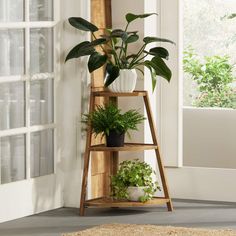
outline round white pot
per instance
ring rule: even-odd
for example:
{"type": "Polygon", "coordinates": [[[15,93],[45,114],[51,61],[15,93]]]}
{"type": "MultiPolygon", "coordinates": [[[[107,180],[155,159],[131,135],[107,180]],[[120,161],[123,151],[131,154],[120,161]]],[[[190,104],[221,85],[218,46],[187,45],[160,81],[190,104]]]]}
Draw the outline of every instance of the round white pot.
{"type": "Polygon", "coordinates": [[[116,78],[108,87],[110,91],[115,92],[125,93],[126,92],[133,92],[135,88],[137,79],[137,74],[135,69],[122,69],[121,68],[119,77],[116,78]]]}
{"type": "Polygon", "coordinates": [[[132,201],[141,201],[138,199],[141,199],[139,198],[145,195],[144,189],[147,187],[135,187],[131,186],[133,187],[128,187],[127,192],[129,196],[129,200],[132,201]]]}

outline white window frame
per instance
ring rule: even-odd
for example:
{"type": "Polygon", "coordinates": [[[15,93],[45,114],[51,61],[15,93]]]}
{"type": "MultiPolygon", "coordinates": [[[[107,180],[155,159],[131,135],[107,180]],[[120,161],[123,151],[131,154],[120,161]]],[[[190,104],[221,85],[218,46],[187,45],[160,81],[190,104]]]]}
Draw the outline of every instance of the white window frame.
{"type": "MultiPolygon", "coordinates": [[[[60,78],[60,54],[60,40],[56,40],[60,37],[60,6],[60,2],[53,0],[53,21],[30,21],[30,16],[29,12],[30,0],[24,0],[24,22],[4,22],[0,23],[0,29],[24,29],[24,48],[25,56],[24,75],[22,76],[19,75],[15,76],[0,76],[0,86],[2,82],[3,83],[20,82],[25,82],[24,88],[25,90],[25,126],[20,128],[16,128],[4,130],[0,130],[0,138],[10,136],[22,134],[26,135],[25,136],[25,157],[26,173],[25,179],[19,181],[29,180],[33,178],[39,178],[43,176],[35,177],[31,178],[30,173],[31,168],[30,165],[30,150],[31,146],[30,141],[32,131],[33,132],[48,130],[53,130],[53,154],[54,168],[53,173],[48,175],[55,175],[57,171],[56,165],[57,161],[56,159],[57,155],[57,116],[56,118],[57,110],[57,96],[56,91],[57,83],[60,78]],[[39,73],[31,79],[30,72],[30,29],[34,28],[52,28],[53,32],[53,73],[48,73],[47,77],[45,78],[39,73]],[[30,83],[35,80],[39,81],[46,79],[52,79],[53,83],[53,123],[49,124],[35,125],[31,126],[30,121],[30,83]]],[[[1,161],[0,163],[0,175],[1,173],[1,161]]],[[[6,183],[8,184],[15,183],[14,182],[6,183]]],[[[1,177],[0,180],[0,187],[1,185],[1,177]]]]}

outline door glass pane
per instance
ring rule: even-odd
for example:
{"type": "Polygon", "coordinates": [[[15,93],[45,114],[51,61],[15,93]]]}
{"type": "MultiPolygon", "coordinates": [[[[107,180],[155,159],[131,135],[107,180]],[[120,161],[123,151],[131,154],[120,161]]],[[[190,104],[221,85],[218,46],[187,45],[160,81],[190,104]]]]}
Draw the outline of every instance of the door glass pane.
{"type": "Polygon", "coordinates": [[[36,125],[41,124],[52,123],[53,121],[53,80],[51,79],[46,79],[48,80],[43,80],[35,81],[31,82],[30,104],[31,116],[31,125],[36,125]]]}
{"type": "Polygon", "coordinates": [[[43,131],[31,133],[31,177],[36,177],[54,173],[53,146],[53,130],[45,130],[43,131]]]}
{"type": "Polygon", "coordinates": [[[23,135],[18,135],[0,138],[0,149],[1,171],[1,183],[3,184],[25,179],[26,178],[25,155],[25,135],[21,134],[23,135]]]}
{"type": "Polygon", "coordinates": [[[0,83],[0,118],[1,116],[0,123],[0,130],[10,129],[15,128],[23,127],[25,123],[25,111],[25,105],[24,101],[25,97],[24,86],[24,82],[14,82],[10,83],[0,83]]]}
{"type": "Polygon", "coordinates": [[[4,30],[0,29],[0,50],[1,54],[0,59],[0,76],[17,75],[22,75],[24,72],[24,31],[20,29],[8,30],[4,30]]]}
{"type": "Polygon", "coordinates": [[[31,0],[30,3],[30,21],[52,21],[53,19],[53,0],[31,0]]]}
{"type": "Polygon", "coordinates": [[[46,28],[42,29],[31,29],[30,44],[31,50],[30,48],[31,56],[31,63],[30,61],[31,74],[40,73],[52,72],[53,70],[53,30],[50,28],[46,28]]]}
{"type": "Polygon", "coordinates": [[[14,22],[23,21],[23,12],[24,14],[23,7],[24,7],[23,0],[0,0],[0,22],[14,22]]]}

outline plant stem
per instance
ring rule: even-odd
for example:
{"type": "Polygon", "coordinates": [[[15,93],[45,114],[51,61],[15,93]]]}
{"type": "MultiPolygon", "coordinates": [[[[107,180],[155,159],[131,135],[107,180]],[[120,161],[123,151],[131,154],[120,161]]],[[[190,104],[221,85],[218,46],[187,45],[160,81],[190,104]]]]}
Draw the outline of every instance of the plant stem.
{"type": "MultiPolygon", "coordinates": [[[[122,39],[121,50],[120,48],[119,59],[118,57],[119,61],[121,59],[122,49],[124,45],[124,43],[122,39]]],[[[128,22],[125,28],[125,32],[127,32],[127,31],[129,24],[128,22]]]]}
{"type": "Polygon", "coordinates": [[[139,60],[134,61],[133,64],[137,64],[138,63],[148,56],[148,54],[146,54],[146,55],[140,58],[141,59],[136,58],[139,60]]]}
{"type": "Polygon", "coordinates": [[[137,54],[137,55],[130,63],[129,69],[130,68],[131,68],[136,60],[137,60],[143,51],[146,45],[145,43],[140,49],[137,54]]]}
{"type": "Polygon", "coordinates": [[[115,63],[119,66],[120,69],[120,65],[117,53],[116,52],[115,48],[113,44],[113,42],[111,39],[111,48],[112,48],[114,52],[113,56],[114,56],[115,63]]]}

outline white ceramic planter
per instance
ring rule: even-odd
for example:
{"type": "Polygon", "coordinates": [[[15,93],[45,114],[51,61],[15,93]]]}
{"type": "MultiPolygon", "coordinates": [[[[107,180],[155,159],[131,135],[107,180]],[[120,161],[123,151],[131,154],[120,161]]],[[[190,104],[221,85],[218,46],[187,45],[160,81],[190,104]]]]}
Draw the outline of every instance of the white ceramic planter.
{"type": "Polygon", "coordinates": [[[137,74],[135,69],[130,69],[132,70],[126,69],[122,69],[121,68],[119,77],[114,80],[108,87],[110,91],[115,92],[121,92],[119,93],[126,92],[133,92],[135,88],[137,79],[137,74]]]}
{"type": "Polygon", "coordinates": [[[144,189],[146,188],[144,187],[128,187],[127,192],[129,196],[129,200],[132,201],[140,201],[139,198],[145,195],[144,189]]]}

